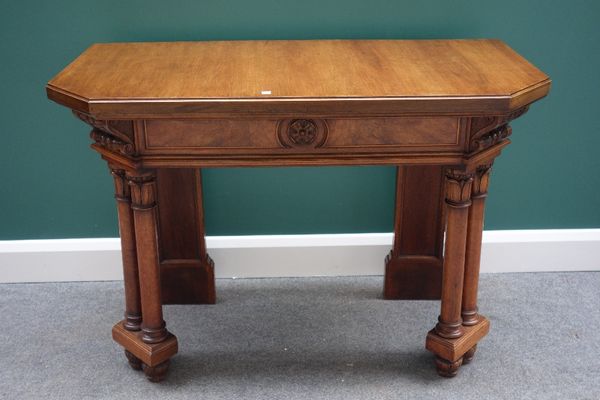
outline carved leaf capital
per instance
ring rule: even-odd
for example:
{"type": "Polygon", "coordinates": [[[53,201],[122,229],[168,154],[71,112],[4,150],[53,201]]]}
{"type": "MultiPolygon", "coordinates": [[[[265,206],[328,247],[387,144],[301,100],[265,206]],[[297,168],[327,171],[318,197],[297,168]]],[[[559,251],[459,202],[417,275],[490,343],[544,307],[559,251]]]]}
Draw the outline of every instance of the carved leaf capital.
{"type": "Polygon", "coordinates": [[[492,163],[484,164],[477,167],[474,176],[473,186],[472,189],[473,197],[485,197],[487,194],[489,184],[489,180],[492,168],[492,163]]]}
{"type": "Polygon", "coordinates": [[[115,187],[115,198],[119,201],[125,201],[129,202],[130,198],[130,188],[125,176],[126,174],[124,170],[111,168],[111,175],[113,176],[115,187]]]}
{"type": "Polygon", "coordinates": [[[474,173],[453,169],[448,169],[446,172],[446,203],[454,207],[460,208],[469,206],[471,202],[471,192],[474,173]]]}
{"type": "Polygon", "coordinates": [[[132,206],[133,209],[141,210],[153,208],[156,204],[156,183],[154,175],[143,175],[141,176],[128,176],[129,185],[130,189],[132,206]]]}

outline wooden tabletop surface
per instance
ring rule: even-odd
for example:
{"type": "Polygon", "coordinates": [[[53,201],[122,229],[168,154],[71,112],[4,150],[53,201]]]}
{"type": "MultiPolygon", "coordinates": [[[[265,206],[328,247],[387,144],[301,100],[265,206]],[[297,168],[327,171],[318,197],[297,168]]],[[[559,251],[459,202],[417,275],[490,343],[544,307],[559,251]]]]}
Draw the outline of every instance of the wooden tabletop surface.
{"type": "Polygon", "coordinates": [[[529,92],[535,92],[521,102],[529,102],[545,95],[551,84],[547,76],[499,40],[331,40],[281,41],[160,42],[94,44],[48,83],[48,96],[64,105],[83,104],[83,111],[92,111],[90,104],[96,105],[96,111],[119,112],[117,105],[138,104],[131,112],[161,112],[161,108],[152,103],[199,101],[206,102],[232,101],[321,100],[391,99],[408,101],[422,99],[504,99],[504,108],[511,108],[510,100],[529,92]]]}

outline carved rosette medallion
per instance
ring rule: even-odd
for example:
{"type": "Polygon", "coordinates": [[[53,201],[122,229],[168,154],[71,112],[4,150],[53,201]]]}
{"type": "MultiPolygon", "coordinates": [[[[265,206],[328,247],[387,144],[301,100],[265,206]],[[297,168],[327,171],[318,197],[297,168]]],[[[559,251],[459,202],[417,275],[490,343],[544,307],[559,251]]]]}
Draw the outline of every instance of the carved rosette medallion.
{"type": "Polygon", "coordinates": [[[288,136],[291,142],[299,146],[304,146],[312,144],[315,140],[317,136],[317,128],[314,122],[307,120],[296,120],[291,122],[288,128],[288,136]]]}
{"type": "Polygon", "coordinates": [[[321,120],[299,119],[280,121],[278,128],[278,136],[281,146],[288,148],[314,148],[321,147],[327,139],[327,126],[325,122],[321,120]]]}

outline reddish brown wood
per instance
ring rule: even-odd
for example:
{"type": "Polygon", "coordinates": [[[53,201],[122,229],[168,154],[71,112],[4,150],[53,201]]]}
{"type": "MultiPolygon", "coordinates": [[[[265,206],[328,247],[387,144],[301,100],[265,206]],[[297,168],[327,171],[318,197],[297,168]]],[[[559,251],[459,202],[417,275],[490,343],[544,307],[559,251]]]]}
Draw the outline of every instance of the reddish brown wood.
{"type": "MultiPolygon", "coordinates": [[[[446,175],[447,231],[444,265],[441,314],[437,325],[427,336],[426,347],[436,355],[436,365],[439,375],[447,377],[455,376],[461,364],[467,364],[474,358],[477,342],[489,331],[489,323],[486,318],[478,314],[477,305],[477,292],[483,223],[484,200],[486,196],[493,157],[480,160],[475,156],[465,171],[449,169],[446,175]]],[[[505,126],[501,129],[511,129],[505,126]]]]}
{"type": "Polygon", "coordinates": [[[183,117],[277,114],[295,118],[305,118],[326,112],[340,116],[391,115],[410,113],[439,113],[500,114],[530,103],[547,94],[550,84],[548,77],[499,40],[327,40],[279,41],[244,41],[149,43],[117,43],[95,44],[49,82],[47,89],[49,97],[68,106],[93,115],[98,119],[142,119],[159,116],[170,118],[183,117]]]}
{"type": "Polygon", "coordinates": [[[471,360],[478,342],[489,332],[489,321],[477,312],[477,293],[484,194],[488,185],[486,167],[509,143],[510,121],[526,113],[530,104],[545,96],[551,87],[549,78],[499,40],[319,41],[263,41],[99,44],[91,47],[47,84],[47,97],[74,110],[76,116],[93,127],[92,146],[114,169],[123,242],[126,295],[126,320],[113,326],[113,338],[130,353],[134,368],[141,363],[151,381],[162,379],[178,346],[176,338],[166,330],[162,315],[162,303],[214,303],[214,270],[205,248],[200,175],[196,168],[238,166],[396,165],[398,169],[394,248],[386,261],[385,298],[442,298],[439,322],[427,335],[426,348],[435,354],[439,374],[453,377],[461,364],[471,360]],[[123,187],[123,170],[130,182],[131,210],[123,187]],[[141,331],[135,331],[139,308],[138,297],[142,313],[141,331]],[[135,265],[139,275],[139,297],[135,292],[135,265]],[[444,257],[441,252],[444,223],[446,236],[444,257]]]}
{"type": "Polygon", "coordinates": [[[142,370],[142,363],[140,359],[138,358],[132,353],[127,350],[124,350],[125,355],[131,368],[135,370],[142,370]]]}
{"type": "Polygon", "coordinates": [[[142,363],[142,368],[144,373],[149,381],[156,383],[160,382],[164,380],[168,371],[168,368],[170,364],[170,360],[167,360],[162,363],[155,366],[150,366],[146,364],[142,363]]]}
{"type": "Polygon", "coordinates": [[[447,213],[446,238],[442,281],[441,310],[438,323],[435,328],[435,332],[443,338],[454,339],[463,335],[464,331],[462,327],[461,310],[461,302],[463,285],[468,213],[471,202],[471,188],[473,177],[471,173],[450,169],[446,173],[445,182],[447,213]]]}
{"type": "Polygon", "coordinates": [[[151,171],[143,173],[128,173],[127,178],[130,185],[132,203],[131,207],[134,214],[136,242],[140,280],[141,298],[143,318],[142,325],[142,341],[149,344],[158,343],[166,339],[168,335],[162,313],[160,274],[160,268],[158,254],[158,238],[156,208],[156,199],[155,176],[151,171]]]}
{"type": "Polygon", "coordinates": [[[459,368],[463,363],[463,359],[461,358],[455,361],[449,361],[442,358],[436,355],[435,360],[437,371],[440,376],[450,378],[456,376],[458,372],[459,368]]]}
{"type": "Polygon", "coordinates": [[[429,332],[426,339],[426,348],[436,356],[435,362],[439,375],[447,377],[454,376],[461,364],[466,364],[471,360],[474,354],[474,349],[479,341],[486,336],[489,331],[489,322],[485,317],[481,316],[479,321],[476,325],[464,327],[464,334],[458,338],[450,339],[439,336],[434,329],[429,332]]]}
{"type": "Polygon", "coordinates": [[[133,331],[137,331],[141,329],[142,319],[142,313],[140,295],[140,287],[136,246],[136,242],[133,212],[131,208],[131,199],[130,188],[123,169],[111,168],[111,173],[113,177],[115,186],[115,198],[117,202],[117,206],[122,257],[125,294],[125,299],[124,328],[133,331]]]}
{"type": "Polygon", "coordinates": [[[157,184],[160,246],[162,296],[163,304],[214,304],[216,300],[214,270],[214,265],[206,251],[202,194],[201,172],[197,169],[163,169],[157,171],[157,184]]]}
{"type": "Polygon", "coordinates": [[[344,153],[360,147],[361,152],[376,153],[393,151],[414,152],[421,150],[435,150],[451,152],[461,150],[462,138],[460,129],[460,119],[456,117],[398,117],[353,119],[349,118],[277,119],[256,117],[252,119],[219,119],[149,120],[145,122],[140,151],[144,154],[183,154],[233,156],[256,154],[292,154],[310,149],[318,154],[329,154],[344,153]]]}
{"type": "Polygon", "coordinates": [[[145,364],[151,366],[159,365],[169,359],[178,352],[178,345],[177,338],[173,335],[169,333],[166,339],[160,342],[151,344],[147,343],[142,340],[143,332],[141,331],[135,332],[124,329],[122,321],[114,325],[112,331],[112,336],[115,341],[125,348],[128,362],[134,362],[134,368],[137,363],[136,359],[145,364]]]}
{"type": "Polygon", "coordinates": [[[491,170],[491,163],[478,166],[474,175],[474,179],[472,187],[472,203],[469,213],[465,268],[462,303],[462,316],[463,324],[468,326],[477,324],[479,319],[478,315],[477,298],[479,275],[482,238],[485,200],[487,196],[489,177],[491,170]]]}
{"type": "Polygon", "coordinates": [[[443,231],[444,230],[442,194],[443,190],[443,168],[439,166],[405,166],[397,168],[396,201],[393,248],[386,260],[384,283],[384,299],[439,299],[441,295],[443,231]]]}
{"type": "Polygon", "coordinates": [[[463,359],[463,365],[470,363],[473,359],[476,352],[477,346],[478,345],[475,345],[464,354],[463,359]]]}
{"type": "Polygon", "coordinates": [[[426,348],[437,356],[445,360],[452,362],[456,361],[461,358],[471,349],[484,337],[488,334],[490,325],[489,321],[482,315],[477,325],[463,327],[464,334],[457,338],[452,339],[444,338],[437,334],[434,328],[427,333],[426,343],[426,348]]]}

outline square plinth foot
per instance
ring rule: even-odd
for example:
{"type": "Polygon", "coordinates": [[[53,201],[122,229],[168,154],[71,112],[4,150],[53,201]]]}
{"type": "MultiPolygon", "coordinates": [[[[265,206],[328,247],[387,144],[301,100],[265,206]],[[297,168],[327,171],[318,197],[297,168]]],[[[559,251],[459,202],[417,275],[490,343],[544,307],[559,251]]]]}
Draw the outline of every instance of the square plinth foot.
{"type": "Polygon", "coordinates": [[[432,352],[436,357],[436,365],[439,375],[446,377],[451,377],[455,376],[460,366],[471,361],[474,355],[477,344],[489,331],[490,324],[489,320],[480,315],[480,320],[476,325],[470,326],[464,326],[464,335],[455,339],[449,339],[441,337],[432,329],[428,334],[426,340],[426,349],[432,352]]]}
{"type": "Polygon", "coordinates": [[[142,341],[142,335],[141,331],[134,332],[126,330],[123,326],[123,321],[116,323],[112,330],[112,338],[119,344],[124,347],[128,361],[134,369],[142,369],[152,372],[154,371],[159,372],[164,376],[170,358],[178,352],[178,343],[176,337],[169,333],[168,337],[162,342],[154,344],[147,344],[142,341]]]}

